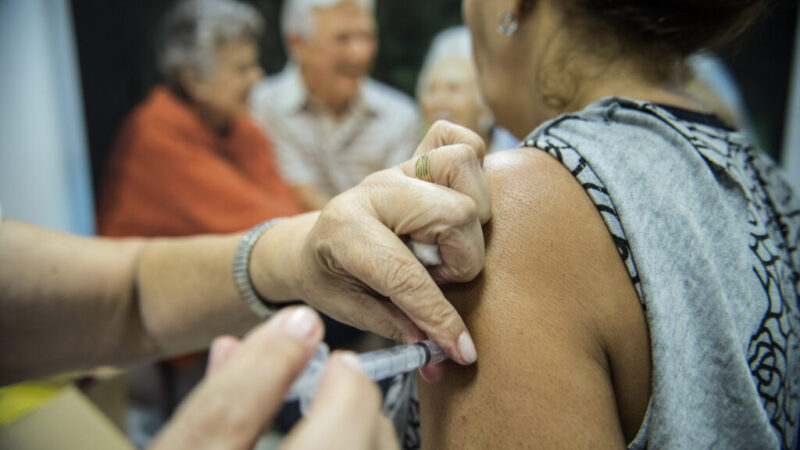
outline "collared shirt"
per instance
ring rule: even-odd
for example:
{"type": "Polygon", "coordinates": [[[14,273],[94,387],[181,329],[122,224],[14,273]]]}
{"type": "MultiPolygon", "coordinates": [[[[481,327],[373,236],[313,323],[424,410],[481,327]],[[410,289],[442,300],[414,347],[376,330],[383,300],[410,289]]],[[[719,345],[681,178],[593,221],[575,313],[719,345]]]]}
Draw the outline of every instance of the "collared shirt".
{"type": "Polygon", "coordinates": [[[410,158],[419,142],[420,132],[417,110],[412,100],[398,91],[369,78],[363,82],[360,93],[343,116],[334,118],[310,102],[299,68],[291,64],[280,73],[262,82],[253,89],[251,101],[253,115],[274,141],[274,151],[285,178],[293,185],[313,185],[330,197],[356,185],[369,174],[398,164],[410,158]]]}

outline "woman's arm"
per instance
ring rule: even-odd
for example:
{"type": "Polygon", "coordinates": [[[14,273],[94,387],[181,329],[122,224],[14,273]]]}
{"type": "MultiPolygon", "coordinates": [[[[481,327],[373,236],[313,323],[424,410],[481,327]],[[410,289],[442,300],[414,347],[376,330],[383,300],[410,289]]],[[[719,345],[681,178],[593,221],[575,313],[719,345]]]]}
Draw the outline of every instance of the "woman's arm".
{"type": "Polygon", "coordinates": [[[242,333],[257,323],[256,318],[237,296],[230,267],[239,236],[213,237],[209,236],[169,240],[110,240],[79,237],[13,221],[7,219],[0,230],[0,357],[0,382],[4,383],[66,369],[85,368],[101,364],[125,364],[196,349],[207,345],[214,336],[223,333],[242,333]]]}
{"type": "MultiPolygon", "coordinates": [[[[414,161],[375,174],[330,202],[322,212],[297,216],[270,229],[255,243],[249,272],[260,295],[277,303],[299,299],[339,320],[400,340],[413,341],[428,337],[439,343],[454,360],[467,364],[473,362],[469,332],[435,282],[463,282],[473,279],[483,267],[484,249],[481,227],[490,217],[489,193],[481,167],[484,149],[479,137],[461,127],[439,123],[420,145],[419,152],[439,149],[429,158],[432,183],[414,179],[414,161]],[[402,237],[440,246],[443,264],[426,270],[406,246],[402,237]]],[[[237,294],[232,277],[232,260],[240,235],[146,240],[108,240],[77,237],[7,220],[0,229],[0,384],[64,369],[84,368],[99,364],[125,364],[206,347],[214,336],[225,333],[239,334],[257,322],[237,294]]]]}
{"type": "Polygon", "coordinates": [[[599,214],[579,184],[557,161],[543,152],[521,149],[490,156],[486,163],[493,204],[493,219],[487,231],[487,258],[484,272],[472,284],[445,290],[469,326],[481,357],[476,365],[466,367],[448,366],[443,382],[432,384],[420,383],[423,448],[551,447],[568,448],[601,448],[622,447],[634,437],[645,412],[649,394],[649,345],[645,318],[619,254],[599,214]]]}

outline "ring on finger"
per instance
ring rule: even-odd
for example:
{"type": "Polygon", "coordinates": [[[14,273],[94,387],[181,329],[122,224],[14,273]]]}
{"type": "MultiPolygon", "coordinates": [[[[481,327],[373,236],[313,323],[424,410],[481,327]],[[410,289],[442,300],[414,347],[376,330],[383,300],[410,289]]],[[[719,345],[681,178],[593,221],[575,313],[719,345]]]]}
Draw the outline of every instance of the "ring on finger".
{"type": "Polygon", "coordinates": [[[432,152],[428,152],[420,156],[417,160],[415,166],[416,178],[428,182],[432,182],[430,171],[430,156],[432,152]]]}

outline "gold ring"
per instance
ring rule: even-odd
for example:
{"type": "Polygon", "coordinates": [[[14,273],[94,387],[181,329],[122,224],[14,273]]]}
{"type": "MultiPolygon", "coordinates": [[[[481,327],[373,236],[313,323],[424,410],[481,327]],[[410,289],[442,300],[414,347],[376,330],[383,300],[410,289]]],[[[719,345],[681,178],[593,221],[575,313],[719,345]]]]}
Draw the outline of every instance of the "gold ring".
{"type": "Polygon", "coordinates": [[[429,182],[433,182],[430,173],[430,164],[429,159],[432,152],[429,152],[424,154],[418,158],[415,165],[416,173],[416,178],[429,182]]]}

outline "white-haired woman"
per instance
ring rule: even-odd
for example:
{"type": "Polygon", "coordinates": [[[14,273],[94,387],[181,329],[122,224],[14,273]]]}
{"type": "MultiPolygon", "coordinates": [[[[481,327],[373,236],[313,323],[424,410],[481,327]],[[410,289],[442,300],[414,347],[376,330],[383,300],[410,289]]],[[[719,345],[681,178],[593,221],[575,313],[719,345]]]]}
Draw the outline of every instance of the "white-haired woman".
{"type": "Polygon", "coordinates": [[[519,141],[505,130],[494,125],[494,117],[481,97],[472,56],[471,38],[467,27],[459,26],[446,29],[436,35],[425,59],[418,79],[416,93],[424,126],[426,130],[437,120],[447,120],[466,127],[478,133],[485,141],[490,152],[516,147],[519,141]]]}
{"type": "MultiPolygon", "coordinates": [[[[258,64],[258,38],[263,28],[263,20],[253,7],[233,0],[185,0],[177,3],[165,18],[158,50],[158,57],[163,83],[155,87],[144,102],[133,111],[121,128],[109,156],[109,164],[99,193],[98,232],[105,236],[179,236],[242,231],[271,218],[296,215],[304,211],[285,182],[274,163],[270,144],[262,130],[249,119],[247,100],[251,86],[264,75],[258,64]]],[[[199,379],[203,363],[200,356],[186,356],[158,365],[167,402],[151,409],[154,413],[172,410],[183,395],[175,386],[191,385],[199,379]]]]}
{"type": "Polygon", "coordinates": [[[100,194],[98,227],[101,234],[115,236],[175,236],[214,232],[230,232],[242,230],[272,217],[297,214],[303,210],[276,169],[269,142],[260,129],[248,117],[248,97],[251,86],[264,75],[258,63],[258,38],[263,28],[263,22],[257,11],[250,6],[233,0],[186,0],[178,3],[166,18],[158,54],[163,84],[156,86],[146,100],[131,115],[121,129],[109,159],[110,163],[100,194]]]}

